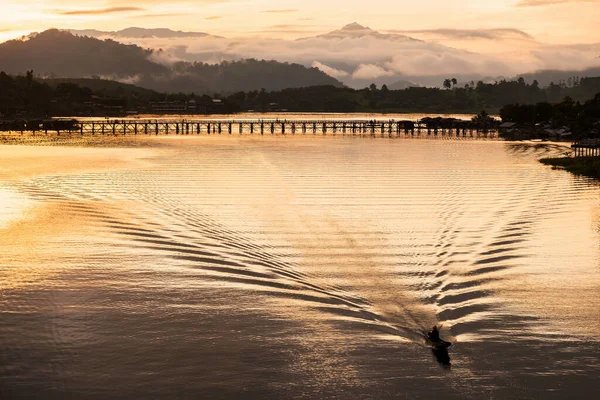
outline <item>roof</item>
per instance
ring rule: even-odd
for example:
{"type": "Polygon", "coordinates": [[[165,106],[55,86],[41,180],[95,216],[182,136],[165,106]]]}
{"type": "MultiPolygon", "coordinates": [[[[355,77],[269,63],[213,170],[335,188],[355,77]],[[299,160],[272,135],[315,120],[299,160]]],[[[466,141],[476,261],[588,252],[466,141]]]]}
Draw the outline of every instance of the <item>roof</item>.
{"type": "Polygon", "coordinates": [[[503,123],[498,127],[503,128],[511,128],[515,126],[517,124],[513,122],[505,122],[503,123]]]}
{"type": "Polygon", "coordinates": [[[568,128],[563,128],[565,127],[558,129],[545,129],[544,131],[548,134],[552,136],[559,136],[563,137],[572,135],[572,134],[568,128]]]}

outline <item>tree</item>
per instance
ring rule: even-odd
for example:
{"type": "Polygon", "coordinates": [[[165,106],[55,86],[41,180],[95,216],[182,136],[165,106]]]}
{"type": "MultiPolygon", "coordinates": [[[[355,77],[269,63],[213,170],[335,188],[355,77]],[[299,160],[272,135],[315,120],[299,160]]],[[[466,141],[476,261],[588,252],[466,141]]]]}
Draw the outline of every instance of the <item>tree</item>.
{"type": "Polygon", "coordinates": [[[458,82],[456,78],[452,78],[451,80],[452,86],[453,89],[457,84],[458,82]]]}
{"type": "Polygon", "coordinates": [[[381,87],[381,91],[384,92],[388,92],[389,90],[386,84],[385,84],[381,87]]]}
{"type": "Polygon", "coordinates": [[[486,110],[482,110],[478,115],[472,118],[472,121],[483,125],[487,125],[495,120],[488,114],[486,110]]]}
{"type": "Polygon", "coordinates": [[[443,87],[446,89],[451,89],[452,85],[452,80],[450,79],[445,79],[443,83],[443,87]]]}
{"type": "Polygon", "coordinates": [[[372,91],[376,91],[377,89],[377,88],[376,84],[372,83],[369,87],[370,90],[372,91]]]}

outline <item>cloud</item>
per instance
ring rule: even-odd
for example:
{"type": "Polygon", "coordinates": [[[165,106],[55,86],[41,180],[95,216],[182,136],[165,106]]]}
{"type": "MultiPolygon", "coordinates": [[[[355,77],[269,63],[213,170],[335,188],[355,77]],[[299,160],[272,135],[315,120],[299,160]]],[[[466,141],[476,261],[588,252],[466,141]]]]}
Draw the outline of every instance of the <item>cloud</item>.
{"type": "Polygon", "coordinates": [[[262,13],[294,13],[299,11],[296,9],[275,9],[273,10],[266,10],[260,12],[262,13]]]}
{"type": "Polygon", "coordinates": [[[205,20],[217,20],[223,18],[222,16],[208,16],[210,17],[206,17],[205,20]]]}
{"type": "Polygon", "coordinates": [[[409,50],[393,57],[391,61],[386,63],[386,67],[399,74],[412,76],[419,75],[440,75],[464,73],[486,74],[499,75],[509,67],[497,61],[490,60],[485,57],[474,54],[464,54],[451,52],[433,53],[425,53],[417,51],[409,50]]]}
{"type": "Polygon", "coordinates": [[[143,14],[134,16],[134,18],[157,18],[170,17],[186,15],[187,14],[179,13],[149,13],[147,14],[143,14]]]}
{"type": "Polygon", "coordinates": [[[127,84],[131,84],[133,85],[138,84],[141,78],[139,74],[126,77],[121,76],[114,74],[110,74],[108,75],[100,75],[99,78],[104,80],[108,80],[115,81],[127,84]]]}
{"type": "Polygon", "coordinates": [[[176,63],[182,61],[182,60],[171,54],[162,50],[158,50],[153,52],[148,58],[150,61],[167,66],[171,66],[176,63]]]}
{"type": "Polygon", "coordinates": [[[522,0],[515,5],[518,7],[526,7],[543,6],[547,6],[560,4],[577,3],[599,3],[600,0],[522,0]]]}
{"type": "Polygon", "coordinates": [[[323,72],[330,76],[338,79],[346,77],[350,74],[349,73],[345,71],[328,66],[317,61],[312,62],[312,67],[317,68],[323,72]]]}
{"type": "Polygon", "coordinates": [[[596,66],[600,66],[600,60],[594,57],[600,50],[600,43],[593,45],[565,46],[545,46],[532,51],[531,54],[537,65],[542,66],[535,69],[578,70],[596,66]]]}
{"type": "Polygon", "coordinates": [[[357,68],[352,75],[352,78],[362,80],[374,79],[382,77],[395,75],[393,71],[389,71],[379,66],[372,64],[360,64],[357,68]]]}
{"type": "Polygon", "coordinates": [[[64,15],[97,15],[115,13],[125,12],[140,11],[147,11],[143,8],[135,7],[109,7],[111,8],[95,9],[83,9],[79,10],[63,11],[59,12],[59,14],[64,15]]]}
{"type": "MultiPolygon", "coordinates": [[[[487,36],[495,39],[492,46],[484,39],[484,47],[506,47],[506,52],[489,54],[462,50],[431,42],[410,40],[395,40],[387,36],[368,35],[362,36],[337,36],[333,39],[315,36],[302,40],[290,40],[252,37],[231,39],[210,37],[161,37],[148,35],[144,37],[116,38],[127,42],[137,44],[144,48],[163,49],[165,53],[160,56],[160,63],[169,64],[178,60],[216,63],[247,58],[268,59],[284,62],[292,62],[315,67],[351,86],[361,87],[365,80],[377,80],[378,84],[407,79],[422,84],[432,81],[437,82],[436,76],[469,76],[473,79],[501,76],[511,77],[523,73],[544,69],[583,69],[600,65],[600,44],[580,45],[546,45],[529,39],[518,31],[508,28],[494,31],[487,36]],[[517,42],[512,35],[517,35],[517,42]],[[501,35],[509,35],[506,39],[501,35]]],[[[269,29],[290,32],[312,29],[313,25],[275,25],[269,29]]],[[[449,36],[474,35],[471,31],[443,30],[449,36]]],[[[476,37],[482,36],[475,32],[476,37]]]]}
{"type": "Polygon", "coordinates": [[[430,34],[442,36],[449,39],[477,39],[500,40],[504,39],[508,37],[513,37],[530,40],[534,39],[532,36],[521,30],[512,28],[480,29],[443,29],[415,30],[408,30],[404,31],[396,30],[387,32],[406,34],[430,34]]]}

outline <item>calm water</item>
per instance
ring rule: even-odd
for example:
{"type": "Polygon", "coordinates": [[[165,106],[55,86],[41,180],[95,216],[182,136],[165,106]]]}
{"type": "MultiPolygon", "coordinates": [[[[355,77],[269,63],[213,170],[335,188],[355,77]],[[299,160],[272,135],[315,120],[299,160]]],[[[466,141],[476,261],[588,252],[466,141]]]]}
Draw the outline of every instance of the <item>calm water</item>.
{"type": "Polygon", "coordinates": [[[147,138],[150,149],[0,148],[0,398],[338,398],[482,398],[578,398],[597,393],[600,370],[600,190],[597,183],[537,164],[538,157],[563,154],[563,146],[458,140],[395,140],[362,138],[234,137],[147,138]],[[447,354],[435,354],[426,346],[421,332],[442,323],[442,335],[456,343],[447,354]]]}

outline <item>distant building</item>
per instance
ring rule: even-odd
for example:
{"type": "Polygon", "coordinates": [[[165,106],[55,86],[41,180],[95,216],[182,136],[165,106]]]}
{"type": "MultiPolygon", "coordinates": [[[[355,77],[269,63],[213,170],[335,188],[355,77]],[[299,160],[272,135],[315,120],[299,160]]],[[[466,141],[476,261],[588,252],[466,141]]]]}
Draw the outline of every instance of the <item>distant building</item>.
{"type": "Polygon", "coordinates": [[[124,111],[124,110],[123,106],[113,105],[115,106],[107,105],[103,106],[103,108],[104,114],[117,115],[122,115],[124,111]]]}
{"type": "Polygon", "coordinates": [[[195,99],[191,99],[191,100],[187,102],[187,112],[190,113],[196,113],[198,110],[198,104],[195,99]]]}
{"type": "Polygon", "coordinates": [[[544,131],[550,138],[554,138],[559,139],[566,138],[573,135],[572,134],[572,133],[568,127],[560,127],[562,128],[554,129],[548,128],[544,129],[544,131]]]}
{"type": "Polygon", "coordinates": [[[171,113],[183,113],[187,112],[187,104],[180,102],[155,102],[150,104],[153,112],[161,114],[162,113],[168,114],[171,113]]]}
{"type": "Polygon", "coordinates": [[[517,130],[517,124],[513,122],[503,122],[499,127],[500,130],[505,133],[511,133],[515,131],[516,128],[517,130]]]}

